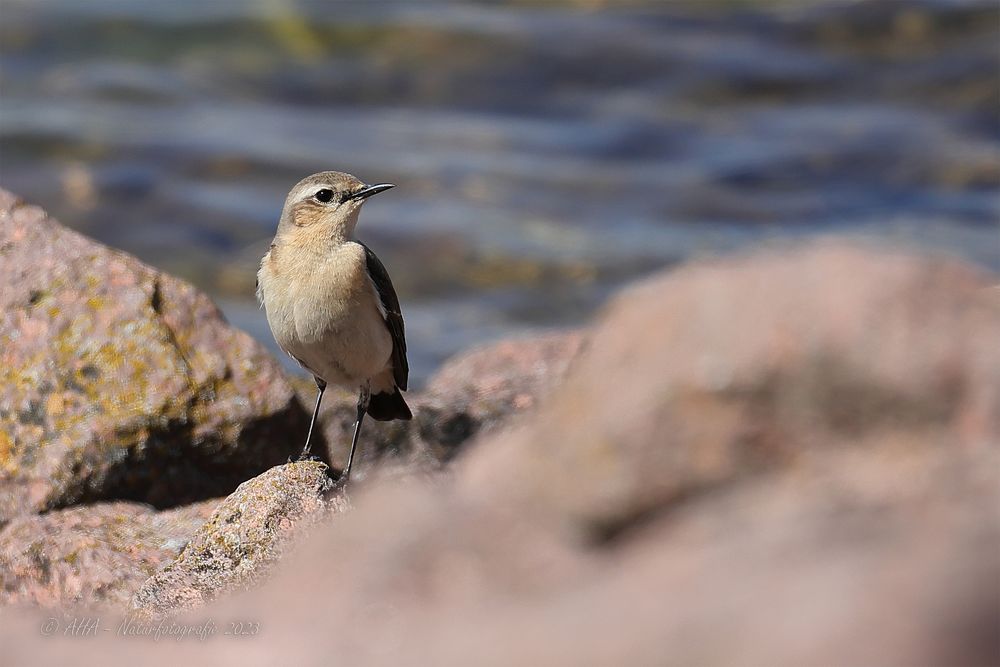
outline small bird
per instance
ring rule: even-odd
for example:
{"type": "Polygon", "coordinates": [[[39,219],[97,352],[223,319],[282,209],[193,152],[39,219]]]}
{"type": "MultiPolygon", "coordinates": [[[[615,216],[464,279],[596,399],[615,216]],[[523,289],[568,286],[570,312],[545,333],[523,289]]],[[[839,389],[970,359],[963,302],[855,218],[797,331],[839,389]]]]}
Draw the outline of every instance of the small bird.
{"type": "Polygon", "coordinates": [[[368,185],[348,173],[328,171],[308,176],[293,187],[287,197],[273,242],[261,262],[257,277],[257,295],[277,344],[314,377],[319,392],[300,459],[309,457],[311,437],[326,386],[330,383],[359,391],[356,422],[348,462],[338,482],[347,483],[365,413],[379,421],[413,418],[400,390],[407,389],[408,370],[404,325],[398,298],[385,267],[372,250],[354,237],[361,206],[371,196],[395,187],[388,183],[368,185]]]}

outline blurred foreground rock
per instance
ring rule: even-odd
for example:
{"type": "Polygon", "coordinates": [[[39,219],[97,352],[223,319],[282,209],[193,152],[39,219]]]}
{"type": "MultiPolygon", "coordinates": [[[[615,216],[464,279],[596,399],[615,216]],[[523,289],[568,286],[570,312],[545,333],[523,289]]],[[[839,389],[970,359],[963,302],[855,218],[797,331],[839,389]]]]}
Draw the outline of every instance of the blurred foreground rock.
{"type": "MultiPolygon", "coordinates": [[[[630,289],[608,308],[562,386],[521,427],[486,440],[457,462],[451,487],[376,483],[358,498],[356,510],[317,534],[274,580],[239,603],[239,610],[256,609],[275,636],[271,650],[295,636],[318,636],[340,627],[352,630],[286,656],[305,661],[333,653],[352,663],[395,664],[418,651],[425,664],[455,664],[473,659],[488,664],[989,664],[998,658],[1000,516],[1000,306],[995,277],[959,264],[832,245],[688,266],[630,289]]],[[[237,607],[221,605],[215,613],[234,614],[237,607]]]]}
{"type": "Polygon", "coordinates": [[[191,286],[62,227],[43,212],[0,190],[0,517],[0,525],[20,514],[107,499],[141,500],[163,508],[227,493],[242,481],[286,459],[293,447],[286,434],[305,429],[306,416],[276,362],[249,336],[228,326],[213,303],[191,286]]]}
{"type": "MultiPolygon", "coordinates": [[[[352,490],[354,509],[310,530],[261,588],[216,603],[177,622],[250,620],[264,630],[250,641],[150,645],[99,637],[94,664],[107,664],[112,647],[117,661],[174,664],[180,659],[245,665],[342,663],[349,664],[773,664],[986,665],[999,661],[1000,565],[1000,306],[995,277],[957,263],[823,244],[685,267],[630,289],[608,307],[562,385],[516,428],[482,439],[439,480],[372,478],[352,490]]],[[[27,642],[28,626],[14,621],[0,629],[14,662],[43,659],[55,664],[80,657],[74,640],[27,642]]],[[[271,502],[244,502],[240,522],[266,522],[271,502]]],[[[218,520],[191,545],[237,529],[218,520]]],[[[230,585],[210,576],[198,595],[207,599],[230,585]]],[[[215,560],[227,572],[242,568],[239,557],[215,560]]]]}
{"type": "Polygon", "coordinates": [[[590,534],[611,534],[652,513],[764,470],[793,469],[805,457],[826,447],[879,457],[909,442],[946,447],[957,455],[1000,444],[1000,302],[996,276],[956,263],[827,243],[782,253],[764,253],[711,263],[695,263],[637,285],[610,305],[562,390],[527,424],[475,451],[458,476],[462,489],[483,502],[513,504],[590,534]]]}
{"type": "Polygon", "coordinates": [[[294,526],[307,519],[326,509],[343,510],[347,504],[339,497],[328,504],[323,497],[334,486],[325,464],[313,461],[301,461],[276,467],[243,484],[217,507],[207,522],[201,526],[176,560],[147,581],[135,594],[129,606],[141,615],[150,617],[199,607],[224,592],[247,587],[260,580],[281,553],[281,546],[294,526]]]}

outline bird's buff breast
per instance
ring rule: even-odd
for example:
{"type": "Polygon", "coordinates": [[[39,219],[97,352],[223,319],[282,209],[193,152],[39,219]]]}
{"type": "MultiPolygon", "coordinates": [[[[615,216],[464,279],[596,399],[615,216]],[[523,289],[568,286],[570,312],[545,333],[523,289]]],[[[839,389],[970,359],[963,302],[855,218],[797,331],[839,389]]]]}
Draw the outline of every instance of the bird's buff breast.
{"type": "Polygon", "coordinates": [[[353,243],[344,243],[323,253],[287,246],[274,247],[263,259],[259,273],[260,297],[271,329],[279,345],[308,370],[329,383],[354,388],[380,373],[388,366],[392,350],[392,341],[378,307],[378,298],[368,277],[363,247],[353,243]]]}

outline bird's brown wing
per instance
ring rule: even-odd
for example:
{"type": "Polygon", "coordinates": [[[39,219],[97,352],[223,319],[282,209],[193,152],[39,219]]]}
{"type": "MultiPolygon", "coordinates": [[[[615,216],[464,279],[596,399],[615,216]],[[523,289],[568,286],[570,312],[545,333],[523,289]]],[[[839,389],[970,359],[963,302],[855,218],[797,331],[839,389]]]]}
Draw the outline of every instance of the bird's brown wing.
{"type": "Polygon", "coordinates": [[[364,249],[366,254],[367,271],[376,289],[384,311],[384,319],[393,341],[392,362],[393,377],[396,384],[400,389],[407,390],[408,370],[404,325],[398,298],[387,271],[382,263],[371,249],[364,244],[359,242],[364,249]]]}

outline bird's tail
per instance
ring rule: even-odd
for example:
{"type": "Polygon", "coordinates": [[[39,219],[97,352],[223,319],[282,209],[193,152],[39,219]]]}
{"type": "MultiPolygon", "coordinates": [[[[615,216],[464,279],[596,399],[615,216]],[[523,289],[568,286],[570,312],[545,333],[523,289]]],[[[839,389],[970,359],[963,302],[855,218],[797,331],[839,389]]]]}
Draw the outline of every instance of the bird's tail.
{"type": "Polygon", "coordinates": [[[385,392],[371,393],[367,413],[370,417],[379,421],[389,421],[397,419],[408,420],[412,419],[412,414],[402,395],[397,387],[393,386],[391,391],[385,392]]]}

